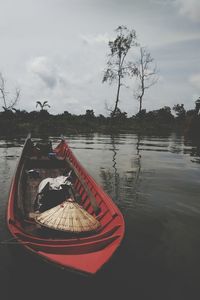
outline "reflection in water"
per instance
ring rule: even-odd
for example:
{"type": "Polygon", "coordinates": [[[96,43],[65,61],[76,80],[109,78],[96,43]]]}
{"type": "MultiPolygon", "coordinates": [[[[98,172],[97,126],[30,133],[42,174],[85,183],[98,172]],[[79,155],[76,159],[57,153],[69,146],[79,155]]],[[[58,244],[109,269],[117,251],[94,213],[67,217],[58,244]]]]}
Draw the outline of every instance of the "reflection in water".
{"type": "Polygon", "coordinates": [[[184,147],[183,141],[183,137],[181,136],[176,135],[178,134],[173,133],[168,139],[169,146],[168,147],[169,152],[177,154],[181,154],[183,151],[183,145],[184,147]]]}
{"type": "Polygon", "coordinates": [[[1,174],[2,174],[0,182],[1,187],[1,192],[4,193],[2,190],[3,189],[5,188],[5,191],[6,191],[9,180],[10,169],[10,165],[9,163],[10,159],[13,159],[13,155],[10,155],[9,147],[9,143],[6,141],[5,140],[4,146],[1,150],[1,174]]]}
{"type": "Polygon", "coordinates": [[[101,171],[100,175],[102,179],[103,183],[103,185],[106,191],[113,196],[116,202],[119,202],[120,198],[119,192],[120,184],[120,177],[117,168],[117,160],[116,162],[117,153],[118,149],[117,151],[116,145],[115,136],[111,135],[110,138],[110,143],[112,147],[111,146],[110,150],[112,153],[112,165],[113,171],[112,171],[109,169],[101,168],[101,171]]]}
{"type": "Polygon", "coordinates": [[[200,139],[186,139],[185,137],[184,141],[184,145],[187,147],[184,149],[184,154],[189,153],[192,158],[191,161],[196,163],[200,163],[200,139]]]}
{"type": "Polygon", "coordinates": [[[116,162],[117,151],[115,141],[115,137],[111,135],[111,143],[112,147],[111,150],[113,153],[112,162],[113,160],[113,166],[112,164],[114,171],[114,187],[115,199],[118,203],[120,199],[119,198],[119,183],[120,179],[117,168],[117,160],[116,162]]]}
{"type": "MultiPolygon", "coordinates": [[[[3,170],[3,174],[9,174],[9,170],[8,157],[9,159],[8,149],[7,144],[5,148],[4,147],[2,153],[3,161],[2,170],[3,168],[2,172],[3,170]]],[[[4,178],[3,176],[4,180],[6,180],[5,176],[4,178]]]]}
{"type": "Polygon", "coordinates": [[[137,167],[136,171],[135,182],[135,186],[137,185],[139,178],[139,177],[141,170],[141,159],[142,157],[140,153],[140,145],[141,137],[138,133],[136,147],[137,153],[137,157],[135,161],[137,167]]]}
{"type": "MultiPolygon", "coordinates": [[[[124,167],[122,171],[118,171],[118,163],[119,166],[123,165],[123,158],[119,148],[118,149],[116,145],[120,143],[116,136],[110,135],[110,143],[112,147],[108,150],[112,151],[112,170],[109,168],[101,168],[100,174],[103,184],[104,189],[106,190],[120,207],[129,207],[129,206],[133,207],[135,202],[138,198],[139,181],[140,177],[141,167],[141,159],[142,157],[140,153],[140,142],[141,138],[140,135],[137,136],[136,143],[133,144],[136,146],[136,153],[134,153],[134,157],[130,159],[126,169],[124,167]]],[[[122,145],[124,145],[126,141],[122,145]]]]}
{"type": "MultiPolygon", "coordinates": [[[[42,293],[50,300],[66,293],[66,281],[68,296],[78,299],[78,293],[84,299],[88,297],[88,290],[95,296],[99,291],[99,287],[103,285],[103,297],[105,297],[105,290],[115,298],[123,298],[126,292],[131,292],[131,298],[144,300],[149,299],[159,300],[180,299],[199,299],[200,295],[199,279],[200,275],[199,263],[200,259],[200,237],[199,233],[200,223],[200,203],[199,198],[200,188],[199,184],[200,172],[200,143],[196,140],[188,140],[184,137],[173,134],[169,136],[143,136],[132,134],[124,134],[113,136],[96,134],[92,135],[79,135],[67,137],[77,157],[98,183],[102,183],[103,187],[118,205],[124,216],[126,227],[126,233],[125,238],[118,252],[94,279],[73,278],[72,275],[53,268],[40,261],[36,262],[30,255],[25,256],[24,252],[19,251],[18,260],[15,253],[10,253],[7,248],[0,248],[0,274],[2,287],[7,285],[7,299],[22,295],[22,282],[24,296],[35,292],[35,298],[42,293]]],[[[6,230],[5,215],[9,186],[23,142],[8,141],[0,140],[0,170],[2,175],[0,179],[1,232],[0,239],[10,239],[6,230]]],[[[53,137],[53,144],[57,145],[58,139],[53,137]]]]}

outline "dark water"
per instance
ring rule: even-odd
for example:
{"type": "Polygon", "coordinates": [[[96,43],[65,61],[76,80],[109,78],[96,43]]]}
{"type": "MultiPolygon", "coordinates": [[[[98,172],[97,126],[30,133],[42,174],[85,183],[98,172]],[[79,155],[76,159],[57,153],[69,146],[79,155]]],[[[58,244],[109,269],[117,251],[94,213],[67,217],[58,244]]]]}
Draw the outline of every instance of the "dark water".
{"type": "MultiPolygon", "coordinates": [[[[176,135],[139,137],[137,135],[123,134],[117,136],[101,135],[67,136],[70,145],[78,158],[94,178],[112,197],[124,215],[126,226],[126,236],[119,250],[110,261],[95,277],[89,278],[82,277],[65,272],[42,262],[26,253],[17,246],[13,245],[0,245],[0,279],[2,299],[11,299],[15,297],[23,299],[96,299],[102,296],[122,299],[200,299],[200,236],[199,232],[200,224],[200,143],[193,142],[176,135]]],[[[17,140],[0,140],[0,169],[1,173],[0,182],[0,239],[4,240],[9,238],[5,223],[5,214],[10,181],[23,145],[24,139],[17,140]]],[[[53,138],[55,145],[58,138],[53,138]]]]}

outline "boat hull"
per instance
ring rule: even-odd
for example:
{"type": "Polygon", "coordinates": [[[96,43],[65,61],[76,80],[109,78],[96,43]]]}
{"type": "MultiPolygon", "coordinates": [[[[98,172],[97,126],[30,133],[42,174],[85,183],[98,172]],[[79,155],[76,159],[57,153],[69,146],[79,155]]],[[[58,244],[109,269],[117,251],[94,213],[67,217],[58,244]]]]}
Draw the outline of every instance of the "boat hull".
{"type": "Polygon", "coordinates": [[[74,184],[76,191],[81,196],[81,204],[87,211],[95,216],[101,224],[100,229],[96,232],[87,236],[78,236],[78,235],[62,237],[45,237],[33,234],[30,229],[35,226],[33,220],[29,220],[25,217],[23,218],[17,213],[19,210],[21,182],[23,179],[24,169],[26,165],[28,143],[30,145],[30,136],[26,141],[11,185],[8,202],[7,219],[8,228],[14,238],[27,250],[44,260],[52,263],[62,268],[84,274],[94,274],[104,266],[112,256],[120,245],[123,239],[125,231],[125,225],[123,217],[120,211],[110,198],[87,172],[73,154],[67,143],[64,140],[53,150],[59,159],[67,163],[70,168],[73,167],[75,176],[74,180],[74,184]],[[99,209],[98,213],[95,213],[94,200],[99,209]]]}

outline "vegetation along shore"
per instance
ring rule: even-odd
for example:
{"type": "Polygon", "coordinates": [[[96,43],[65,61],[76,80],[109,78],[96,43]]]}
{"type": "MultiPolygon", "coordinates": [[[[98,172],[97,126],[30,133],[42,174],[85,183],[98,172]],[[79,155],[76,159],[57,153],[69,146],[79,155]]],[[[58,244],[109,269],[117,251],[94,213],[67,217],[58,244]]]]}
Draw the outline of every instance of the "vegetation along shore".
{"type": "Polygon", "coordinates": [[[43,108],[39,111],[34,111],[28,112],[24,110],[7,110],[0,113],[0,136],[8,136],[25,135],[29,132],[36,136],[45,135],[49,134],[53,135],[95,132],[109,133],[132,132],[144,134],[153,133],[161,133],[173,131],[180,132],[178,133],[199,137],[200,121],[199,109],[200,103],[199,98],[194,109],[186,111],[183,104],[177,104],[171,109],[170,107],[166,106],[157,110],[147,112],[143,110],[135,115],[128,117],[126,112],[122,112],[119,108],[114,116],[95,115],[93,110],[86,110],[85,114],[79,115],[72,114],[66,110],[62,114],[54,115],[50,114],[47,110],[43,108]]]}

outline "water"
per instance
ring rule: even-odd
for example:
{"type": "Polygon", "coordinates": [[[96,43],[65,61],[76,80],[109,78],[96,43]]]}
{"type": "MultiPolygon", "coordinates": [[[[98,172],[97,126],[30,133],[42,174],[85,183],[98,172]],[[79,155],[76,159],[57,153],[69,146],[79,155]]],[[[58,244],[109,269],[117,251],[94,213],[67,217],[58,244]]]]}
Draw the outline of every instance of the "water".
{"type": "MultiPolygon", "coordinates": [[[[96,299],[102,296],[127,299],[176,299],[200,299],[200,293],[199,281],[200,275],[200,196],[200,144],[187,140],[175,134],[167,136],[139,136],[132,134],[122,134],[115,136],[92,134],[66,137],[75,154],[88,171],[113,199],[123,213],[126,224],[126,236],[120,248],[107,265],[93,278],[80,277],[64,272],[37,259],[24,252],[17,246],[0,245],[0,263],[1,295],[5,296],[1,299],[11,299],[15,297],[26,299],[38,298],[53,299],[69,298],[78,299],[96,299]]],[[[17,161],[22,149],[24,139],[17,140],[0,140],[0,168],[1,172],[0,185],[1,190],[0,197],[0,239],[4,240],[10,237],[5,224],[5,214],[10,183],[17,161]]],[[[57,137],[52,139],[55,145],[58,141],[57,137]]]]}

